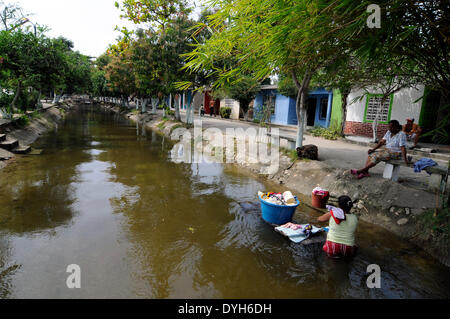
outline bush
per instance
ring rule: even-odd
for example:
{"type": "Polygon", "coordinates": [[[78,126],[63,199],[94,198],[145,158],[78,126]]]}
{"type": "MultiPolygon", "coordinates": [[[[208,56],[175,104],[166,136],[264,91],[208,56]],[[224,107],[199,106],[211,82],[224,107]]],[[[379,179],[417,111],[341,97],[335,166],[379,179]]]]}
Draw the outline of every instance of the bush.
{"type": "Polygon", "coordinates": [[[220,114],[222,118],[224,118],[229,119],[231,115],[232,111],[232,109],[228,107],[224,107],[220,109],[220,114]]]}
{"type": "Polygon", "coordinates": [[[4,94],[6,93],[0,93],[0,108],[8,109],[13,100],[14,96],[15,95],[4,94]]]}
{"type": "Polygon", "coordinates": [[[169,107],[165,107],[165,112],[166,116],[175,116],[175,111],[171,110],[169,107]]]}
{"type": "Polygon", "coordinates": [[[22,116],[18,119],[16,123],[17,123],[18,126],[23,127],[24,127],[30,124],[30,118],[29,120],[28,116],[24,115],[22,116]]]}
{"type": "Polygon", "coordinates": [[[310,131],[311,135],[312,135],[315,137],[322,137],[329,140],[337,140],[340,136],[339,132],[335,129],[318,127],[316,127],[310,131]]]}

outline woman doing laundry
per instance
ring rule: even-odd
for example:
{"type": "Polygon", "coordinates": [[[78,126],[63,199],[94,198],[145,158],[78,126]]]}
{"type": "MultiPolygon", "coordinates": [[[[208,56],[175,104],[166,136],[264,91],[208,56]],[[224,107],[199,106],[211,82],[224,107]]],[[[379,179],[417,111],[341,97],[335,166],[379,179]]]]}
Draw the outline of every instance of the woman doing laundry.
{"type": "Polygon", "coordinates": [[[319,222],[329,222],[329,231],[327,236],[327,240],[323,248],[329,257],[353,257],[356,253],[357,249],[355,239],[355,234],[358,223],[358,219],[356,215],[350,214],[351,210],[353,207],[353,202],[349,196],[341,196],[338,200],[339,204],[339,208],[327,205],[328,213],[318,218],[319,222]]]}

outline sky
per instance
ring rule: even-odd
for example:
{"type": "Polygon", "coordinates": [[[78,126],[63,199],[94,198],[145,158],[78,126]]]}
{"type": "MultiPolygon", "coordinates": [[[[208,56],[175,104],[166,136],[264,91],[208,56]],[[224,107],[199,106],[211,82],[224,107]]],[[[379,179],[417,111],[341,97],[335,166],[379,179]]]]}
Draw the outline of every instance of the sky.
{"type": "Polygon", "coordinates": [[[96,57],[105,52],[109,44],[113,44],[120,33],[114,30],[116,25],[133,28],[134,24],[120,18],[120,11],[114,6],[115,0],[13,0],[4,2],[13,2],[19,4],[27,14],[32,14],[30,18],[32,22],[48,26],[51,30],[46,35],[53,37],[63,36],[74,42],[75,49],[86,55],[96,57]]]}
{"type": "Polygon", "coordinates": [[[115,0],[8,0],[4,3],[16,3],[20,5],[25,13],[33,14],[30,18],[31,22],[47,26],[51,29],[46,35],[53,37],[62,36],[72,41],[75,45],[75,49],[86,55],[97,57],[106,51],[108,45],[114,43],[121,32],[114,31],[116,25],[120,27],[125,26],[130,29],[133,29],[135,25],[131,22],[120,18],[121,11],[114,6],[115,0]]]}

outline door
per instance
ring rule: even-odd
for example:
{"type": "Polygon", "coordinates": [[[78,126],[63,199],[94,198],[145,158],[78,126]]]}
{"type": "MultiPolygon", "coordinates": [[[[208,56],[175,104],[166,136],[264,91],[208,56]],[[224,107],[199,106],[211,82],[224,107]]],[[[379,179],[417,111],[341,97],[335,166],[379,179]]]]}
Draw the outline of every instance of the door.
{"type": "Polygon", "coordinates": [[[317,102],[317,98],[311,97],[307,100],[307,126],[313,127],[315,125],[316,113],[317,102]]]}

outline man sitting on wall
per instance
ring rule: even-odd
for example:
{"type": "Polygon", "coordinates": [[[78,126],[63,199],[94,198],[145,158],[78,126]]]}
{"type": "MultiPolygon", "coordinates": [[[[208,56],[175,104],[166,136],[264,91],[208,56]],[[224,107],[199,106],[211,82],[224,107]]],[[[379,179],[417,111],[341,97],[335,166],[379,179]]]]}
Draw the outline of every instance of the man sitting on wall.
{"type": "Polygon", "coordinates": [[[371,176],[368,171],[382,161],[397,160],[403,159],[407,165],[410,165],[409,161],[407,157],[406,142],[406,134],[402,130],[402,125],[396,120],[392,120],[389,124],[389,129],[384,137],[379,143],[376,147],[368,151],[369,156],[365,167],[361,169],[352,169],[351,173],[356,176],[360,179],[371,176]],[[377,152],[380,147],[385,146],[385,148],[377,152]]]}
{"type": "Polygon", "coordinates": [[[408,141],[413,141],[413,143],[414,143],[412,147],[410,147],[411,150],[417,147],[417,146],[422,130],[419,125],[418,125],[414,123],[414,119],[407,119],[407,124],[403,126],[403,131],[406,135],[408,141]]]}

